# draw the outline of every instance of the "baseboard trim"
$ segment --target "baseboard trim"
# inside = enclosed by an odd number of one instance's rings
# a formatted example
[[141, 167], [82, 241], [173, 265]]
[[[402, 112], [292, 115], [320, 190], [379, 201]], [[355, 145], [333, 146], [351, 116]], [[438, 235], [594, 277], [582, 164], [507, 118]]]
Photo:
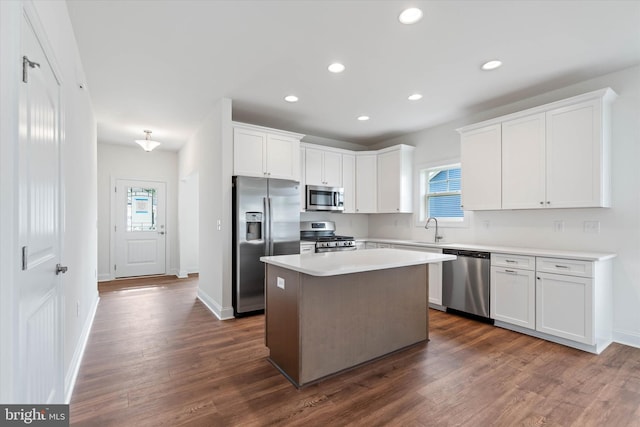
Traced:
[[70, 364], [70, 367], [65, 377], [65, 404], [70, 404], [71, 399], [77, 378], [83, 357], [87, 346], [88, 340], [97, 311], [98, 305], [100, 298], [96, 292], [96, 298], [92, 307], [91, 308], [90, 313], [80, 336]]
[[111, 281], [115, 279], [111, 274], [99, 274], [98, 277], [98, 282]]
[[613, 330], [613, 338], [614, 342], [625, 345], [637, 348], [640, 348], [640, 333], [632, 332], [633, 331]]
[[233, 307], [223, 308], [219, 305], [207, 294], [199, 288], [197, 296], [200, 301], [220, 320], [228, 320], [234, 318], [233, 313]]

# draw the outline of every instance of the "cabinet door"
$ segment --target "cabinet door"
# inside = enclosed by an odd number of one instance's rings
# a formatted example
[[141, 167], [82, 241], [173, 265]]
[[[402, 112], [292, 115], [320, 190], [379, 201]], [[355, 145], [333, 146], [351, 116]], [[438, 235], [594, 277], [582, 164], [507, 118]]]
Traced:
[[325, 151], [323, 159], [323, 173], [325, 185], [336, 187], [343, 187], [342, 168], [342, 154], [328, 151]]
[[541, 208], [545, 207], [545, 113], [535, 115], [504, 122], [502, 124], [502, 209], [522, 209]]
[[300, 156], [299, 150], [300, 146], [299, 140], [290, 137], [268, 134], [266, 142], [266, 170], [269, 177], [272, 178], [286, 179], [299, 181], [300, 168], [299, 164]]
[[356, 212], [361, 213], [377, 213], [377, 154], [367, 154], [365, 155], [356, 155]]
[[513, 269], [498, 267], [491, 267], [491, 273], [490, 312], [493, 319], [535, 330], [535, 272], [528, 270]]
[[546, 151], [546, 160], [547, 178], [546, 182], [547, 206], [560, 208], [573, 207], [592, 207], [607, 206], [604, 199], [603, 178], [604, 161], [602, 152], [601, 125], [601, 113], [600, 100], [581, 103], [547, 112]]
[[300, 150], [300, 200], [301, 212], [306, 211], [306, 183], [305, 179], [306, 171], [306, 149], [301, 147]]
[[497, 124], [461, 134], [461, 169], [462, 205], [464, 210], [495, 210], [501, 208], [501, 124]]
[[401, 174], [400, 165], [400, 151], [392, 151], [377, 155], [377, 174], [378, 178], [377, 183], [377, 195], [378, 207], [377, 211], [380, 213], [395, 213], [400, 212], [400, 184], [399, 182]]
[[267, 137], [266, 133], [239, 128], [234, 128], [234, 143], [233, 147], [234, 165], [234, 175], [264, 177], [266, 172], [265, 155], [265, 148]]
[[595, 344], [593, 325], [593, 284], [592, 279], [565, 275], [542, 273], [537, 273], [536, 288], [536, 330], [541, 332], [582, 343], [591, 345]]
[[355, 155], [343, 154], [342, 157], [342, 173], [344, 193], [344, 213], [354, 213], [356, 208], [355, 196], [356, 192], [356, 178], [355, 174], [356, 172]]
[[323, 169], [323, 151], [318, 149], [310, 148], [305, 148], [305, 179], [306, 185], [317, 185], [319, 186], [324, 185], [323, 174], [322, 167]]

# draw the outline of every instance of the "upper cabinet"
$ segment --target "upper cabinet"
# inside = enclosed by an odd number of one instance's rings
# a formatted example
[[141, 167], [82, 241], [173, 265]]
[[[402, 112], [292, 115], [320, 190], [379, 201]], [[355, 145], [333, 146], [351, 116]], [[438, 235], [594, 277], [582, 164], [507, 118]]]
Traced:
[[412, 165], [413, 161], [412, 156], [415, 147], [405, 145], [399, 145], [378, 151], [377, 156], [377, 204], [379, 213], [410, 213], [413, 211], [412, 206]]
[[377, 213], [377, 152], [365, 151], [367, 152], [356, 152], [356, 190], [355, 194], [356, 204], [356, 213]]
[[617, 95], [611, 89], [607, 88], [459, 129], [461, 136], [462, 188], [463, 206], [465, 210], [610, 207], [610, 105]]
[[480, 128], [461, 134], [461, 163], [462, 209], [467, 210], [488, 210], [501, 208], [501, 165], [500, 161], [501, 139], [501, 129], [499, 124]]
[[306, 185], [313, 185], [337, 187], [342, 187], [342, 153], [334, 151], [316, 148], [310, 148], [308, 145], [305, 150], [306, 151], [305, 170], [305, 181]]
[[300, 139], [304, 136], [299, 134], [251, 125], [234, 122], [234, 175], [287, 179], [300, 181]]
[[342, 180], [343, 178], [342, 186], [344, 189], [344, 213], [356, 213], [356, 158], [355, 154], [342, 154]]

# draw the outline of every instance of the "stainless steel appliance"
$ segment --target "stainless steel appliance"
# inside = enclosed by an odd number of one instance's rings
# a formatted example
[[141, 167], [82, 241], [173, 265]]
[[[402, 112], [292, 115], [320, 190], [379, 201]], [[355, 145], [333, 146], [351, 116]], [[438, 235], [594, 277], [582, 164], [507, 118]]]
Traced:
[[332, 187], [322, 186], [306, 185], [306, 211], [330, 211], [339, 212], [344, 210], [344, 189], [340, 187]]
[[450, 254], [458, 256], [456, 260], [442, 263], [442, 271], [443, 291], [442, 304], [447, 308], [483, 317], [488, 319], [490, 315], [489, 307], [490, 273], [490, 253], [466, 250], [448, 249], [443, 249], [443, 254]]
[[234, 176], [232, 180], [232, 195], [233, 213], [232, 222], [233, 252], [232, 256], [233, 268], [232, 279], [233, 287], [232, 300], [235, 316], [264, 311], [264, 265], [259, 261], [260, 256], [294, 254], [298, 254], [300, 250], [299, 222], [300, 218], [300, 186], [298, 182], [285, 180]]
[[341, 236], [335, 234], [335, 223], [332, 221], [304, 221], [300, 223], [300, 236], [301, 240], [310, 241], [315, 242], [315, 253], [351, 250], [356, 250], [355, 239], [351, 236]]

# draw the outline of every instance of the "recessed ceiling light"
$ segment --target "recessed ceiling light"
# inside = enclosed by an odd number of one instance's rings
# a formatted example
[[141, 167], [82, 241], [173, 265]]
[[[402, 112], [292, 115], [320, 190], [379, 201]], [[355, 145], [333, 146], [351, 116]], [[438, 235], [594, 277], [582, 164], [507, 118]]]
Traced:
[[285, 97], [284, 100], [290, 103], [294, 103], [298, 101], [299, 100], [297, 96], [293, 95], [289, 95]]
[[370, 119], [370, 117], [365, 115], [364, 115], [357, 117], [357, 120], [362, 121], [366, 121]]
[[417, 8], [408, 8], [401, 13], [398, 18], [401, 23], [406, 24], [413, 24], [417, 22], [422, 18], [423, 14], [421, 10]]
[[423, 97], [421, 96], [423, 95], [416, 93], [409, 96], [408, 99], [412, 101], [419, 100]]
[[500, 67], [502, 64], [503, 63], [499, 60], [490, 60], [482, 65], [481, 68], [483, 70], [493, 70]]
[[339, 63], [333, 63], [328, 66], [328, 70], [333, 73], [340, 73], [344, 71], [345, 70], [345, 66], [343, 64]]

